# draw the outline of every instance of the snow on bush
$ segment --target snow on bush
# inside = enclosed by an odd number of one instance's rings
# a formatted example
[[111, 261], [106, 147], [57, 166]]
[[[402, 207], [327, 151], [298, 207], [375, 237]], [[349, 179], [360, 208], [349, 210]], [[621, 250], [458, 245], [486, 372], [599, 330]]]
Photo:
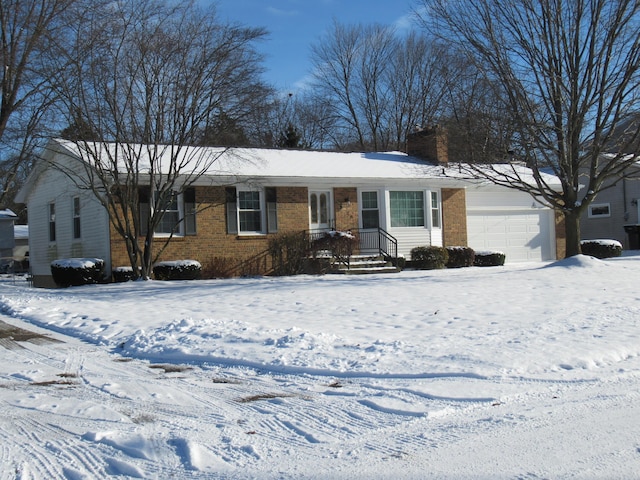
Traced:
[[622, 245], [618, 240], [602, 239], [596, 239], [594, 240], [585, 240], [581, 241], [581, 249], [583, 254], [586, 255], [592, 256], [599, 259], [618, 257], [622, 255]]
[[200, 263], [195, 260], [177, 260], [175, 261], [165, 261], [156, 263], [153, 267], [153, 273], [156, 280], [196, 280], [201, 278], [201, 272], [202, 268]]
[[67, 258], [54, 260], [51, 264], [51, 271], [53, 279], [57, 286], [62, 287], [76, 286], [100, 283], [104, 278], [104, 260], [96, 258]]
[[487, 266], [500, 266], [504, 265], [506, 257], [504, 253], [500, 251], [475, 251], [474, 266], [478, 266], [482, 267]]
[[448, 260], [446, 266], [448, 268], [453, 268], [468, 267], [474, 264], [475, 253], [473, 249], [469, 247], [465, 246], [450, 246], [446, 247], [448, 254]]

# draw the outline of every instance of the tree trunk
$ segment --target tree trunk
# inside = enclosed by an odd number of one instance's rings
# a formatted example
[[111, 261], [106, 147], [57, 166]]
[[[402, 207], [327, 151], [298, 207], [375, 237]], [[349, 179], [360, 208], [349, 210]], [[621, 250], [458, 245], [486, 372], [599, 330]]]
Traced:
[[566, 258], [581, 254], [580, 237], [580, 212], [575, 210], [565, 210], [564, 213], [565, 228], [566, 244], [566, 249], [565, 258]]

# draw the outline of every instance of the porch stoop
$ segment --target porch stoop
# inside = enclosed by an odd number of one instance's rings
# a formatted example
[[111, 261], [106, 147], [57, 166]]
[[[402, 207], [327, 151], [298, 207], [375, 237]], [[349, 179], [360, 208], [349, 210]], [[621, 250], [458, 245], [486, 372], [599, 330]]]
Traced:
[[334, 263], [328, 273], [339, 274], [369, 274], [392, 273], [396, 273], [401, 270], [391, 263], [380, 256], [356, 255], [352, 255], [350, 258], [349, 266], [342, 263]]

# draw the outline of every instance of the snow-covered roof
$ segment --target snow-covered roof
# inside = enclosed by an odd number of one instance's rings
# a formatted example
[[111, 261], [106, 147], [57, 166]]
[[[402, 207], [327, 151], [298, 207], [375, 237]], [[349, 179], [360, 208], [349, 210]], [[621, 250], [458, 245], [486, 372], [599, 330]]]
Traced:
[[14, 225], [14, 238], [19, 239], [28, 239], [29, 230], [28, 229], [28, 225]]
[[[194, 147], [177, 147], [168, 145], [152, 146], [137, 144], [118, 144], [98, 142], [83, 144], [60, 139], [51, 140], [47, 155], [67, 154], [72, 158], [79, 158], [93, 165], [97, 157], [104, 163], [107, 170], [114, 170], [110, 165], [117, 158], [118, 168], [125, 172], [124, 159], [135, 159], [141, 174], [149, 170], [150, 158], [154, 158], [154, 167], [157, 171], [166, 172], [175, 159], [187, 165], [182, 171], [187, 175], [196, 171], [202, 174], [199, 183], [205, 184], [211, 182], [211, 178], [224, 181], [230, 177], [234, 181], [251, 181], [292, 185], [307, 185], [314, 183], [361, 185], [388, 185], [404, 183], [429, 181], [440, 186], [463, 187], [468, 185], [488, 182], [470, 176], [469, 171], [461, 168], [459, 163], [435, 164], [402, 152], [337, 152], [257, 148]], [[16, 201], [24, 203], [38, 175], [38, 169], [46, 168], [47, 161], [40, 162], [27, 183], [16, 197]], [[521, 178], [534, 184], [530, 170], [522, 167]], [[554, 185], [559, 183], [550, 176], [547, 184]]]
[[5, 210], [0, 210], [0, 220], [4, 220], [9, 219], [13, 220], [17, 218], [17, 216], [12, 210], [8, 209], [3, 209]]
[[[121, 145], [117, 148], [134, 151], [142, 172], [149, 168], [151, 155], [155, 155], [155, 166], [161, 165], [165, 173], [173, 157], [194, 166], [206, 167], [204, 174], [214, 176], [263, 177], [316, 178], [393, 178], [400, 179], [417, 178], [447, 178], [456, 172], [445, 172], [442, 166], [431, 164], [401, 152], [366, 153], [358, 152], [345, 153], [339, 152], [274, 149], [260, 148], [182, 147], [177, 154], [172, 146], [160, 146], [153, 152], [144, 145]], [[95, 158], [94, 151], [99, 152], [103, 159], [115, 158], [116, 144], [100, 143], [81, 145], [63, 140], [55, 140], [63, 148], [82, 158]], [[91, 149], [90, 156], [86, 154]]]

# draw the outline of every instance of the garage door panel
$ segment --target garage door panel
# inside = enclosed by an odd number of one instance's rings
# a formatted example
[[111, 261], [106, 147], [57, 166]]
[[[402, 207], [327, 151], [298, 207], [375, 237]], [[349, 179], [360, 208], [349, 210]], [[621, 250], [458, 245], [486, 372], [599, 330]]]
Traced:
[[545, 260], [552, 258], [550, 248], [550, 229], [549, 212], [545, 210], [536, 213], [526, 212], [516, 213], [512, 212], [496, 211], [491, 212], [473, 211], [468, 212], [468, 245], [476, 250], [499, 250], [505, 253], [507, 262], [536, 261]]

